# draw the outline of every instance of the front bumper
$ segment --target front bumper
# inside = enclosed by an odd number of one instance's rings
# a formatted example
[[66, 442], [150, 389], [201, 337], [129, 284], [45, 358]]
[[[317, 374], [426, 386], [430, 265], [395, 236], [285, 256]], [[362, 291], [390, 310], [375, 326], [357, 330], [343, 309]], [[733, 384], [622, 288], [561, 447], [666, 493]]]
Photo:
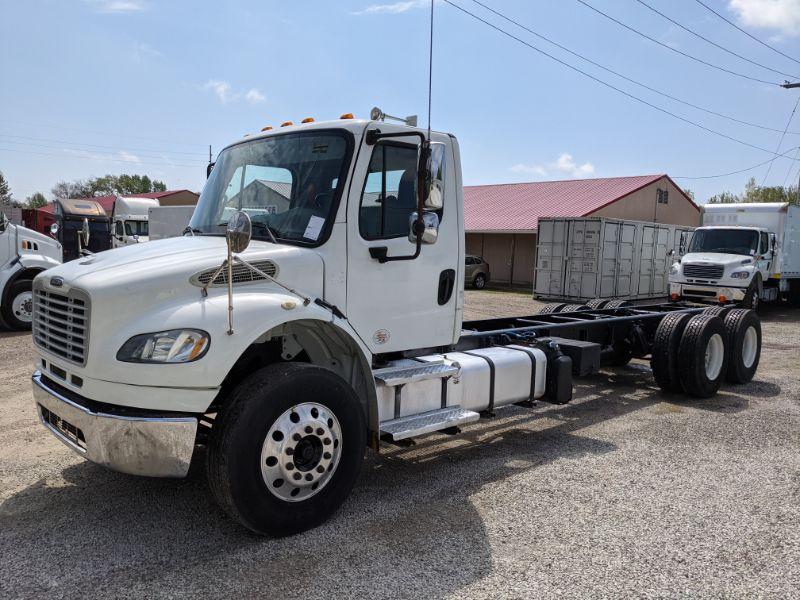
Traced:
[[743, 287], [717, 286], [704, 285], [691, 283], [676, 283], [670, 282], [670, 296], [673, 297], [683, 298], [702, 302], [720, 302], [720, 297], [724, 297], [726, 302], [738, 302], [743, 301], [747, 288]]
[[32, 376], [33, 395], [40, 420], [59, 440], [86, 459], [119, 472], [154, 477], [183, 477], [187, 474], [194, 449], [198, 423], [197, 418], [189, 416], [134, 416], [109, 414], [83, 406], [77, 398], [70, 399], [44, 378], [38, 370]]

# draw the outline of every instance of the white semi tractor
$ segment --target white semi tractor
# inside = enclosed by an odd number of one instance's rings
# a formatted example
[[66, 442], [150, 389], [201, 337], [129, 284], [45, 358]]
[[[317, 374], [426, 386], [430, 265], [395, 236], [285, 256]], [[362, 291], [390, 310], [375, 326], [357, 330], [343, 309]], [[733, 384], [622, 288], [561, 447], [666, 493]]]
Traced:
[[118, 197], [114, 203], [112, 213], [112, 249], [128, 245], [141, 243], [149, 241], [149, 210], [154, 207], [158, 207], [160, 202], [156, 199], [133, 197]]
[[751, 310], [694, 307], [673, 303], [633, 307], [622, 301], [547, 305], [539, 315], [463, 321], [464, 217], [459, 145], [453, 135], [345, 115], [334, 121], [289, 125], [239, 140], [219, 153], [185, 236], [122, 248], [63, 265], [35, 278], [33, 338], [38, 354], [32, 382], [36, 408], [44, 426], [75, 452], [89, 460], [129, 474], [184, 477], [199, 446], [206, 446], [205, 470], [215, 499], [230, 515], [255, 532], [277, 536], [295, 533], [320, 524], [341, 505], [355, 482], [367, 447], [404, 443], [433, 432], [458, 433], [463, 426], [513, 404], [531, 407], [539, 400], [561, 404], [572, 399], [572, 377], [596, 372], [603, 363], [623, 364], [633, 357], [649, 357], [657, 383], [665, 389], [702, 398], [714, 395], [722, 382], [743, 383], [753, 378], [760, 357], [761, 323]]
[[0, 322], [15, 330], [31, 329], [33, 303], [32, 298], [32, 281], [37, 274], [62, 263], [62, 247], [58, 241], [27, 228], [10, 223], [4, 214], [0, 212]]
[[685, 299], [723, 304], [740, 303], [743, 307], [756, 309], [761, 301], [774, 301], [785, 299], [795, 306], [800, 307], [800, 206], [787, 203], [733, 203], [729, 204], [706, 204], [703, 210], [702, 226], [695, 230], [686, 255], [673, 263], [670, 273], [670, 295], [673, 300]]

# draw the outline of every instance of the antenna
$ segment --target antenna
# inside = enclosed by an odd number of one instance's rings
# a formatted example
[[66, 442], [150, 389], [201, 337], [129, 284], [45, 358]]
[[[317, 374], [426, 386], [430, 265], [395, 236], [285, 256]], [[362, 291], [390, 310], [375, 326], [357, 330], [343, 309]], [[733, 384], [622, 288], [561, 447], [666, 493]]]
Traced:
[[431, 138], [431, 109], [432, 87], [432, 75], [433, 53], [434, 10], [434, 0], [431, 0], [430, 9], [430, 29], [429, 52], [429, 66], [428, 89], [428, 137], [429, 142]]

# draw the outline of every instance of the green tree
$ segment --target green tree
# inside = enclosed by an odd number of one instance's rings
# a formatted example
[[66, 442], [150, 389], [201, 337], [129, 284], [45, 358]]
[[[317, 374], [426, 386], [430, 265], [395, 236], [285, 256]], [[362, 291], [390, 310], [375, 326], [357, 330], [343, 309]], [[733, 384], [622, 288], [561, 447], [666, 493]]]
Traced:
[[0, 204], [11, 204], [12, 200], [12, 196], [9, 185], [2, 172], [0, 172]]
[[84, 198], [107, 195], [128, 196], [166, 190], [166, 184], [162, 181], [150, 179], [148, 175], [128, 174], [114, 175], [108, 174], [104, 176], [92, 178], [88, 180], [77, 180], [70, 182], [60, 181], [51, 191], [56, 198]]
[[737, 203], [742, 201], [740, 197], [730, 192], [726, 191], [711, 197], [707, 202], [712, 204], [716, 203]]
[[756, 203], [763, 203], [767, 202], [776, 203], [790, 202], [791, 203], [800, 204], [800, 200], [798, 200], [798, 190], [796, 186], [785, 187], [781, 186], [759, 186], [756, 182], [755, 178], [751, 177], [745, 185], [744, 193], [739, 195], [728, 192], [723, 192], [712, 197], [707, 201], [710, 203], [737, 203], [741, 202]]
[[27, 197], [25, 207], [31, 209], [35, 209], [40, 208], [46, 205], [47, 201], [46, 197], [40, 192], [35, 192], [35, 193]]

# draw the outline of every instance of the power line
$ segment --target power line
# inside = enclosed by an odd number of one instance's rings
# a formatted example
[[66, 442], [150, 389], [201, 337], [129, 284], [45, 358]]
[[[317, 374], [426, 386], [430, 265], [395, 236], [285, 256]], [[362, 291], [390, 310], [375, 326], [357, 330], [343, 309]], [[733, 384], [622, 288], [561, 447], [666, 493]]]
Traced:
[[[207, 164], [206, 160], [195, 159], [188, 157], [183, 157], [177, 158], [164, 155], [152, 154], [137, 152], [133, 154], [123, 150], [113, 150], [117, 155], [127, 154], [131, 157], [127, 160], [134, 162], [139, 158], [162, 160], [167, 163], [177, 160], [184, 161], [196, 161], [196, 164], [201, 165]], [[79, 147], [66, 147], [22, 141], [0, 139], [0, 143], [58, 150], [70, 152], [83, 152], [90, 153], [103, 151], [89, 148]], [[121, 159], [125, 159], [125, 156], [120, 156]]]
[[786, 176], [783, 182], [782, 187], [786, 187], [787, 181], [788, 181], [792, 171], [796, 165], [796, 162], [800, 153], [800, 147], [798, 147], [797, 151], [789, 166]]
[[100, 161], [103, 162], [113, 162], [137, 166], [141, 165], [143, 166], [176, 167], [197, 169], [201, 167], [197, 165], [178, 164], [170, 163], [151, 163], [140, 161], [129, 160], [110, 158], [86, 156], [76, 155], [70, 155], [66, 156], [62, 154], [16, 149], [4, 148], [0, 147], [0, 152], [22, 153], [36, 155], [64, 158], [73, 158]]
[[[794, 106], [786, 125], [786, 127], [779, 140], [778, 145], [776, 149], [776, 153], [779, 151], [785, 137], [787, 131], [792, 121], [798, 106], [800, 103], [800, 95], [799, 95], [796, 103]], [[775, 159], [777, 156], [771, 160], [769, 166], [762, 180], [762, 188], [770, 172]]]
[[[642, 88], [665, 97], [671, 100], [712, 115], [729, 120], [733, 122], [764, 130], [781, 133], [780, 129], [758, 124], [733, 117], [673, 96], [667, 93], [635, 80], [615, 70], [605, 66], [539, 33], [483, 3], [478, 0], [472, 0], [472, 2], [541, 39], [572, 55], [577, 57], [593, 65]], [[800, 135], [800, 132], [787, 132], [793, 135]]]
[[[719, 178], [742, 173], [753, 170], [765, 165], [779, 157], [785, 157], [793, 151], [800, 151], [800, 146], [790, 149], [781, 154], [780, 155], [746, 168], [721, 174], [702, 176], [671, 176], [675, 179], [697, 180]], [[791, 160], [795, 161], [797, 158]]]
[[205, 144], [196, 143], [139, 136], [88, 130], [56, 124], [52, 124], [40, 122], [29, 122], [3, 118], [0, 118], [0, 121], [35, 127], [54, 128], [75, 131], [96, 135], [107, 136], [118, 138], [136, 139], [176, 145], [189, 146], [196, 147], [201, 146], [205, 146]]
[[789, 59], [800, 65], [800, 61], [765, 42], [745, 30], [708, 5], [704, 2], [700, 0], [694, 0], [699, 4], [733, 27], [760, 44]]
[[794, 79], [798, 79], [797, 75], [792, 75], [772, 68], [752, 60], [725, 47], [707, 38], [673, 19], [652, 6], [643, 0], [634, 0], [637, 2], [668, 21], [678, 27], [717, 48], [747, 62], [777, 74], [783, 75]]
[[646, 39], [671, 51], [697, 62], [720, 71], [742, 78], [764, 84], [779, 86], [780, 84], [768, 81], [740, 73], [709, 62], [677, 49], [654, 38], [628, 25], [606, 13], [596, 8], [584, 0], [576, 0], [593, 11], [599, 14], [626, 29]]
[[0, 137], [4, 137], [42, 142], [48, 142], [95, 148], [116, 150], [121, 151], [137, 151], [161, 154], [171, 154], [191, 156], [206, 156], [206, 152], [191, 152], [153, 149], [132, 147], [121, 148], [114, 146], [96, 144], [48, 138], [42, 138], [2, 133], [0, 133]]
[[739, 144], [771, 154], [776, 155], [777, 153], [712, 129], [696, 122], [681, 116], [630, 93], [554, 56], [480, 17], [449, 0], [442, 0], [446, 3], [512, 39], [574, 71], [579, 73], [617, 92], [658, 111], [710, 133], [735, 142]]

